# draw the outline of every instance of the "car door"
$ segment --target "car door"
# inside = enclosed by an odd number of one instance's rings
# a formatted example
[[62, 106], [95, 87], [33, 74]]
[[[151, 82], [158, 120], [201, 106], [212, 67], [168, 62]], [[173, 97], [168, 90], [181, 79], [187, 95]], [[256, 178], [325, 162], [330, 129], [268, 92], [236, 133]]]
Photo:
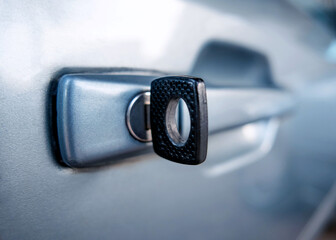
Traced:
[[[311, 239], [318, 233], [330, 216], [335, 202], [335, 177], [334, 118], [335, 93], [334, 64], [324, 56], [333, 40], [332, 34], [285, 1], [254, 1], [248, 2], [222, 1], [126, 1], [87, 0], [83, 1], [32, 2], [16, 1], [0, 3], [1, 34], [0, 39], [0, 157], [0, 238], [5, 239], [262, 239]], [[204, 163], [194, 166], [178, 164], [160, 157], [154, 153], [152, 144], [139, 141], [132, 136], [126, 123], [127, 108], [137, 94], [149, 90], [151, 80], [170, 75], [190, 75], [204, 79], [207, 95], [209, 129], [207, 158]], [[70, 138], [78, 134], [82, 137], [72, 145], [82, 153], [84, 158], [93, 153], [103, 155], [99, 164], [77, 166], [66, 161], [60, 136], [60, 115], [63, 105], [58, 105], [61, 81], [68, 78], [84, 80], [92, 85], [90, 91], [69, 100], [74, 107], [68, 116], [81, 116], [79, 121], [73, 121], [76, 132], [71, 132]], [[181, 134], [188, 129], [188, 109], [181, 104], [177, 124], [181, 124]], [[110, 104], [101, 104], [106, 91], [115, 95]]]

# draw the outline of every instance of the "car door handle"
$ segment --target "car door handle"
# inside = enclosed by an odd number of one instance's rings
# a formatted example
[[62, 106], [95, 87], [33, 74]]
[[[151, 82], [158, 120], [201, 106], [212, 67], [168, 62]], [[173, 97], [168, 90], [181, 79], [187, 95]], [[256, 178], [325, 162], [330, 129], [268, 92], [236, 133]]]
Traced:
[[[117, 159], [140, 153], [151, 147], [151, 143], [139, 141], [131, 135], [127, 124], [126, 117], [129, 105], [135, 97], [142, 93], [150, 90], [150, 84], [153, 80], [166, 75], [161, 73], [151, 72], [125, 71], [127, 72], [66, 74], [60, 78], [54, 97], [56, 103], [53, 110], [54, 128], [58, 129], [55, 140], [58, 144], [62, 162], [71, 167], [88, 167], [113, 162]], [[222, 88], [218, 89], [207, 87], [209, 129], [210, 133], [221, 131], [259, 120], [273, 117], [284, 113], [292, 109], [294, 101], [289, 94], [277, 89], [254, 89]], [[145, 130], [144, 110], [138, 112], [144, 116], [138, 118]], [[189, 119], [183, 117], [182, 126], [186, 125]], [[185, 115], [188, 110], [184, 109], [181, 115]]]
[[295, 107], [295, 100], [291, 94], [283, 90], [268, 88], [245, 88], [247, 89], [231, 88], [216, 89], [209, 87], [211, 88], [207, 88], [208, 106], [209, 133], [212, 133], [229, 129], [253, 122], [278, 116], [289, 112]]

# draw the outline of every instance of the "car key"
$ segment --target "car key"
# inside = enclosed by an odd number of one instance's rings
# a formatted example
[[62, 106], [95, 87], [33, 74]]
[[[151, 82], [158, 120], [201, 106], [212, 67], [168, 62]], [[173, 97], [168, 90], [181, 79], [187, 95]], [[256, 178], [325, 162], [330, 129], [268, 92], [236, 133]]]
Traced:
[[[150, 120], [153, 146], [154, 150], [159, 156], [178, 163], [194, 165], [202, 163], [205, 160], [207, 152], [208, 127], [207, 104], [205, 84], [202, 79], [188, 76], [170, 76], [157, 79], [151, 83], [150, 98]], [[175, 118], [175, 109], [180, 99], [184, 100], [188, 108], [190, 115], [190, 132], [187, 140], [183, 140], [177, 128]]]

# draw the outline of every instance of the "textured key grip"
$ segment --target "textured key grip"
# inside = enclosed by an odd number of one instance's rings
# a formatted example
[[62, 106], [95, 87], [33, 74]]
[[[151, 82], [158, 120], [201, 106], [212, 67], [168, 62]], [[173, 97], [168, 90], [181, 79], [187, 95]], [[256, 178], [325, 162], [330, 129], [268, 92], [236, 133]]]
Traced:
[[[152, 138], [154, 150], [160, 156], [172, 161], [180, 163], [194, 165], [202, 163], [205, 160], [207, 152], [208, 128], [207, 107], [206, 92], [205, 85], [202, 79], [186, 76], [172, 76], [154, 80], [151, 84], [151, 107], [150, 112], [151, 118]], [[180, 98], [184, 100], [188, 108], [190, 116], [190, 131], [188, 139], [184, 141], [178, 132], [175, 120], [175, 108]]]

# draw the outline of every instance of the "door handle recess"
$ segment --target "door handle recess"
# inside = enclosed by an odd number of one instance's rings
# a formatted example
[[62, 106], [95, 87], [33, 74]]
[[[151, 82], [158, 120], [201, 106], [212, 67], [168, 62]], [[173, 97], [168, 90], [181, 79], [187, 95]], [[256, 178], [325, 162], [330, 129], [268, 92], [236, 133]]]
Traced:
[[[113, 161], [118, 158], [132, 155], [149, 149], [153, 143], [141, 141], [130, 134], [129, 127], [126, 120], [126, 116], [129, 111], [129, 106], [140, 93], [149, 92], [151, 82], [165, 75], [145, 72], [117, 72], [108, 74], [68, 74], [61, 77], [58, 83], [56, 98], [57, 137], [62, 160], [67, 165], [71, 167], [88, 167], [102, 164]], [[259, 120], [283, 114], [293, 108], [294, 102], [290, 94], [276, 89], [230, 89], [226, 88], [218, 89], [207, 87], [209, 129], [210, 133], [216, 132]], [[146, 130], [148, 118], [145, 113], [146, 106], [143, 101], [143, 113], [137, 116], [141, 126]], [[191, 119], [182, 118], [184, 124]], [[186, 114], [184, 111], [190, 111], [184, 108], [182, 114]]]

